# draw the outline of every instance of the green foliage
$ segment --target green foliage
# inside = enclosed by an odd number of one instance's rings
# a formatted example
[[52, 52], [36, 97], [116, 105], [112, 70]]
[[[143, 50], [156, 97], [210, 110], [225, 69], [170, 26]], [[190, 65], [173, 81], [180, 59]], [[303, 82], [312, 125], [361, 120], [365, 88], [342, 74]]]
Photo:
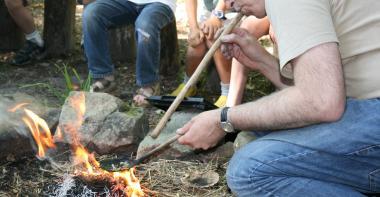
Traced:
[[84, 80], [82, 79], [78, 73], [75, 68], [69, 67], [69, 66], [65, 64], [61, 65], [56, 64], [55, 66], [62, 75], [64, 78], [66, 86], [64, 90], [59, 89], [59, 88], [47, 83], [38, 83], [23, 85], [19, 88], [27, 88], [38, 87], [45, 88], [58, 99], [59, 99], [60, 103], [64, 103], [65, 100], [68, 96], [71, 91], [87, 91], [87, 93], [90, 89], [91, 83], [92, 80], [90, 75]]
[[59, 99], [60, 103], [64, 103], [65, 99], [66, 99], [67, 95], [64, 94], [56, 88], [51, 85], [47, 83], [35, 83], [33, 84], [28, 84], [20, 86], [20, 88], [24, 88], [26, 89], [30, 88], [37, 87], [45, 88], [51, 93], [58, 99]]
[[134, 103], [124, 102], [121, 107], [120, 110], [122, 112], [126, 113], [127, 115], [132, 117], [136, 117], [140, 116], [144, 114], [144, 109], [142, 107], [138, 107], [133, 104]]
[[255, 99], [268, 95], [276, 90], [273, 84], [266, 78], [261, 74], [258, 72], [250, 72], [248, 76], [247, 82], [246, 85], [246, 93], [249, 95], [246, 95], [252, 99]]
[[[63, 64], [63, 66], [56, 65], [57, 68], [59, 69], [63, 76], [65, 80], [66, 85], [66, 89], [65, 91], [67, 96], [71, 91], [87, 91], [87, 93], [90, 89], [91, 83], [91, 75], [88, 75], [87, 79], [85, 80], [82, 79], [78, 73], [75, 68], [70, 68], [65, 64]], [[77, 83], [73, 82], [76, 81]]]

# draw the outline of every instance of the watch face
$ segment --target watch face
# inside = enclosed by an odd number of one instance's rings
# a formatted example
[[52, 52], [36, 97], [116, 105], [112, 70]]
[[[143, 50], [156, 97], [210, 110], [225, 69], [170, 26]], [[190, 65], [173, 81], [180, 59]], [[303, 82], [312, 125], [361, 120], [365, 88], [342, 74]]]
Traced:
[[221, 11], [217, 11], [216, 13], [218, 18], [223, 18], [224, 17], [224, 13]]
[[228, 133], [234, 132], [235, 131], [231, 123], [227, 122], [221, 122], [221, 126], [224, 131]]
[[212, 12], [217, 18], [221, 19], [224, 19], [224, 12], [220, 10], [215, 10]]

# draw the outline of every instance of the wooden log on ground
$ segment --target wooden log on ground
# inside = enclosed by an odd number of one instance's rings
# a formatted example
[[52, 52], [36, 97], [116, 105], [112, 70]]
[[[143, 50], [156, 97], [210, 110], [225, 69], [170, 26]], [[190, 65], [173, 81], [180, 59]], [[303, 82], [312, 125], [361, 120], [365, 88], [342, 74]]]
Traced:
[[65, 0], [61, 1], [53, 0], [45, 0], [44, 26], [44, 40], [46, 45], [47, 51], [48, 56], [57, 56], [66, 54], [74, 48], [74, 32], [75, 18], [75, 14], [76, 0]]
[[0, 1], [0, 51], [3, 52], [18, 50], [23, 45], [24, 41], [24, 36], [22, 32], [16, 24], [10, 15], [5, 5], [4, 1]]
[[[176, 22], [174, 21], [167, 25], [161, 32], [161, 39], [160, 62], [160, 74], [165, 76], [169, 75], [173, 75], [177, 73], [179, 69], [179, 52], [177, 32], [176, 26]], [[136, 50], [135, 35], [133, 26], [125, 26], [110, 30], [109, 35], [109, 40], [110, 50], [111, 56], [113, 61], [124, 61], [134, 63], [136, 59]]]

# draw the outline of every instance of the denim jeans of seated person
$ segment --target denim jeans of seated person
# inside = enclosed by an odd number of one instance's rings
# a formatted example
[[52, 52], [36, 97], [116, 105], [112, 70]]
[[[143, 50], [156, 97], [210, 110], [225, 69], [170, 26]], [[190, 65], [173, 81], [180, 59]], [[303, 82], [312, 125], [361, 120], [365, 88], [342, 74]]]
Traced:
[[136, 60], [136, 77], [137, 85], [144, 87], [155, 83], [159, 80], [160, 48], [160, 33], [161, 29], [174, 20], [174, 14], [170, 7], [161, 3], [151, 3], [138, 5], [127, 0], [97, 0], [87, 6], [84, 11], [83, 18], [84, 47], [86, 56], [88, 60], [88, 64], [91, 75], [95, 79], [103, 78], [113, 74], [114, 70], [114, 66], [111, 60], [108, 43], [108, 29], [129, 24], [134, 25], [135, 29], [137, 59]]
[[[380, 193], [380, 99], [356, 100], [348, 98], [345, 112], [341, 120], [334, 123], [314, 125], [307, 127], [282, 131], [271, 132], [248, 144], [239, 150], [232, 159], [227, 170], [227, 182], [232, 191], [238, 196], [252, 196], [265, 197], [269, 196], [294, 197], [326, 196], [331, 197], [349, 197], [364, 196], [364, 193]], [[265, 132], [257, 132], [262, 134]]]

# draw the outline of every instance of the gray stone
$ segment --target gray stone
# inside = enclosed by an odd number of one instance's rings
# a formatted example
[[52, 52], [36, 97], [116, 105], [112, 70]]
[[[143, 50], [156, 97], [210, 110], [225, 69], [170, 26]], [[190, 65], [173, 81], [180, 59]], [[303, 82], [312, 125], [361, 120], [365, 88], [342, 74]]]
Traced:
[[210, 158], [226, 159], [228, 160], [233, 156], [234, 152], [234, 144], [231, 142], [227, 142], [222, 145], [216, 148], [216, 150], [211, 154]]
[[[85, 114], [84, 114], [82, 126], [79, 128], [80, 138], [83, 143], [87, 144], [98, 131], [100, 127], [103, 123], [107, 116], [116, 111], [121, 107], [123, 102], [119, 99], [109, 94], [103, 93], [74, 92], [76, 91], [70, 93], [63, 106], [62, 109], [59, 121], [59, 127], [62, 129], [67, 131], [73, 128], [78, 129], [76, 124], [78, 121], [78, 111], [72, 105], [72, 101], [79, 99], [80, 94], [84, 93], [85, 103]], [[70, 141], [70, 138], [65, 140]]]
[[253, 132], [246, 131], [241, 131], [237, 136], [234, 142], [234, 150], [236, 151], [238, 150], [245, 145], [256, 139], [257, 139]]
[[42, 100], [23, 93], [15, 93], [13, 94], [1, 94], [0, 97], [0, 158], [8, 157], [6, 156], [10, 155], [14, 155], [15, 157], [19, 157], [26, 154], [33, 154], [35, 145], [34, 141], [29, 130], [21, 119], [24, 115], [24, 110], [17, 110], [15, 113], [7, 111], [14, 106], [20, 103], [30, 103], [24, 107], [29, 109], [38, 115], [46, 121], [50, 129], [52, 128], [57, 124], [59, 115], [59, 110], [44, 105], [48, 102]]
[[116, 112], [109, 115], [106, 119], [103, 125], [92, 141], [96, 146], [96, 151], [101, 154], [105, 154], [118, 149], [118, 150], [122, 149], [127, 152], [135, 151], [137, 147], [139, 142], [145, 137], [149, 130], [149, 126], [148, 121], [143, 110], [140, 110], [140, 112], [136, 114], [131, 115], [130, 113]]
[[[170, 120], [157, 138], [155, 139], [149, 136], [146, 136], [143, 141], [139, 145], [137, 153], [137, 157], [139, 157], [143, 154], [157, 146], [165, 142], [175, 134], [176, 130], [182, 127], [186, 123], [193, 117], [199, 114], [199, 111], [182, 111], [178, 112], [174, 112]], [[176, 142], [174, 142], [169, 149], [156, 156], [156, 158], [176, 158], [184, 156], [192, 153], [192, 149], [186, 146], [181, 145]]]
[[71, 105], [71, 100], [77, 98], [80, 94], [80, 92], [72, 92], [64, 104], [60, 118], [59, 125], [65, 135], [65, 141], [69, 143], [73, 142], [71, 137], [70, 130], [74, 129], [78, 129], [77, 131], [80, 142], [92, 150], [100, 154], [105, 154], [117, 151], [128, 151], [135, 150], [138, 144], [147, 133], [148, 131], [148, 120], [143, 109], [141, 108], [131, 108], [127, 111], [123, 112], [123, 102], [119, 99], [109, 94], [103, 93], [84, 93], [85, 97], [85, 111], [82, 125], [78, 128], [77, 123], [77, 112]]

